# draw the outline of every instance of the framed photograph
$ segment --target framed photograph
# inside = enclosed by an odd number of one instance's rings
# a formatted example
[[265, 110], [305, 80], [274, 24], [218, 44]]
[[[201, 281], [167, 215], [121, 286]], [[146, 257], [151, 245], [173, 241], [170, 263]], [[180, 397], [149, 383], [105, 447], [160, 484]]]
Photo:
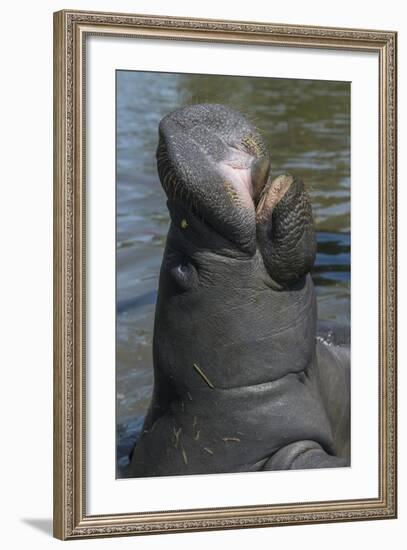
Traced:
[[54, 535], [64, 539], [396, 518], [396, 32], [387, 31], [314, 27], [73, 11], [54, 14]]

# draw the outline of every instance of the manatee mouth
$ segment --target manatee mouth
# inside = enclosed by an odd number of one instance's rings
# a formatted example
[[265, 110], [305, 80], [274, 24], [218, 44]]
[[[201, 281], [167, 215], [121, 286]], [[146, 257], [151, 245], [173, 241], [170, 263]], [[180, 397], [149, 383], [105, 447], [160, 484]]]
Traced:
[[285, 195], [295, 180], [291, 175], [286, 174], [278, 177], [273, 180], [269, 179], [266, 184], [261, 187], [258, 194], [253, 197], [256, 208], [257, 220], [261, 220], [270, 216], [278, 203]]
[[220, 162], [218, 166], [219, 171], [223, 178], [224, 184], [229, 184], [234, 193], [238, 194], [242, 203], [246, 203], [249, 208], [252, 204], [256, 207], [263, 191], [270, 177], [271, 166], [269, 158], [265, 157], [256, 157], [243, 151], [235, 150], [230, 155], [226, 160]]
[[[289, 175], [281, 176], [272, 181], [269, 156], [262, 138], [255, 128], [240, 114], [223, 105], [203, 104], [181, 108], [163, 118], [159, 127], [159, 142], [157, 150], [157, 163], [160, 180], [169, 200], [181, 202], [210, 225], [220, 235], [226, 238], [240, 250], [252, 256], [259, 247], [267, 269], [273, 278], [282, 284], [291, 283], [312, 267], [315, 254], [312, 213], [309, 198], [301, 182]], [[281, 261], [285, 264], [281, 270]]]

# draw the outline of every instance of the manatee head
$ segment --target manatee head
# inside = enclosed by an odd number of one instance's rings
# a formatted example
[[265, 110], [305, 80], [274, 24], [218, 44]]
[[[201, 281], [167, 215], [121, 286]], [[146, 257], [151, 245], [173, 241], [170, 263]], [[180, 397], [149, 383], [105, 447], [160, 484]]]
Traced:
[[256, 128], [241, 114], [223, 105], [213, 104], [203, 104], [184, 107], [166, 116], [160, 123], [157, 161], [160, 180], [168, 198], [170, 213], [185, 230], [191, 222], [183, 214], [193, 215], [196, 220], [196, 236], [199, 242], [199, 224], [209, 245], [220, 250], [228, 249], [229, 253], [253, 255], [258, 246], [272, 281], [283, 287], [294, 283], [310, 271], [314, 261], [316, 249], [311, 204], [303, 183], [294, 177], [287, 175], [272, 180], [270, 158], [263, 140]]
[[302, 371], [313, 355], [315, 341], [316, 305], [313, 287], [309, 272], [314, 262], [316, 247], [310, 200], [302, 182], [293, 176], [285, 175], [272, 179], [269, 154], [260, 133], [245, 117], [224, 105], [204, 104], [184, 107], [169, 114], [160, 123], [157, 156], [159, 178], [167, 196], [171, 222], [162, 264], [154, 334], [154, 361], [176, 384], [190, 388], [206, 382], [198, 379], [193, 364], [198, 365], [220, 386], [255, 383], [293, 371]]

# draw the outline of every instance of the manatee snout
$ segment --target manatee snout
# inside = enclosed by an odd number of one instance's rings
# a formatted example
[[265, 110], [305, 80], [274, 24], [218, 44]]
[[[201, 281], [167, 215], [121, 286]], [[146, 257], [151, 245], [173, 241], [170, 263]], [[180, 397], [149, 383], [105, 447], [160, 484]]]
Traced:
[[160, 123], [157, 162], [160, 180], [169, 200], [181, 203], [205, 222], [239, 251], [252, 256], [259, 249], [268, 273], [277, 286], [285, 287], [294, 283], [311, 270], [315, 258], [316, 248], [311, 202], [302, 182], [290, 175], [282, 175], [273, 180], [271, 174], [271, 160], [263, 139], [255, 127], [241, 114], [223, 105], [203, 104], [181, 108], [166, 116]]

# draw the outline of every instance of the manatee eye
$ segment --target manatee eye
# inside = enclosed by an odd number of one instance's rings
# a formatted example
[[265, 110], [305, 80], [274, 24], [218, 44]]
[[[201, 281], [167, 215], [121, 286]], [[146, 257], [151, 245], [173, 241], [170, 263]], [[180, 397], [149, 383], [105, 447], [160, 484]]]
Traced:
[[180, 288], [185, 291], [193, 288], [197, 285], [198, 279], [197, 272], [194, 266], [187, 261], [178, 263], [169, 270], [173, 279]]

